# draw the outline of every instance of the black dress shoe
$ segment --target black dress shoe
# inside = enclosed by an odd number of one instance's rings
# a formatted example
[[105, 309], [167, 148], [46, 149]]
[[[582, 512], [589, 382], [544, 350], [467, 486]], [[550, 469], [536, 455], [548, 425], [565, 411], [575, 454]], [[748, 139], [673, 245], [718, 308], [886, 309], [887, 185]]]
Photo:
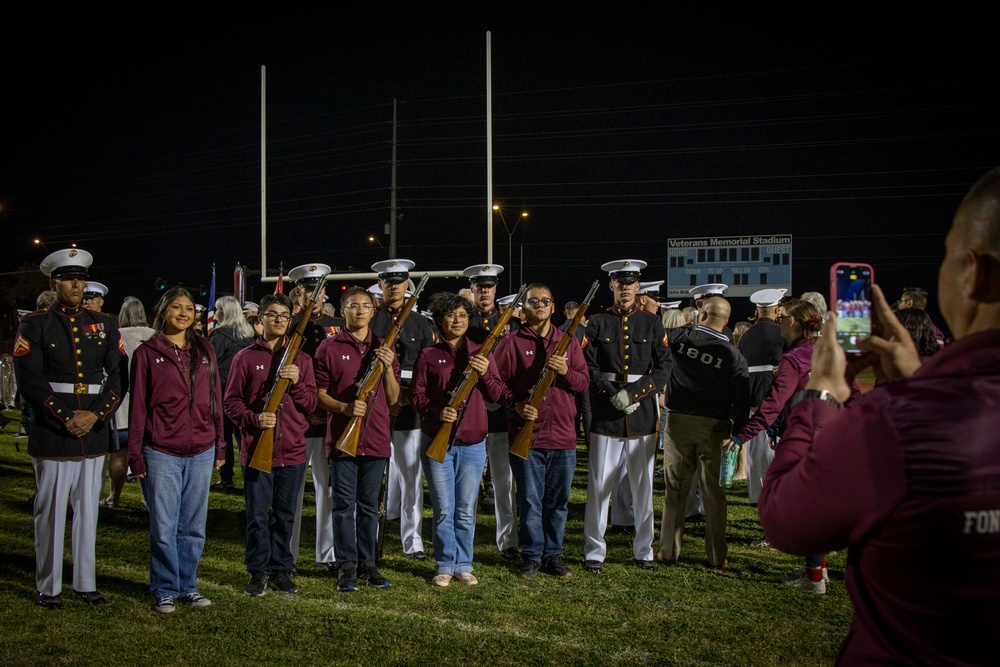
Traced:
[[405, 557], [411, 559], [419, 561], [426, 561], [428, 556], [422, 551], [416, 551], [418, 552], [408, 553], [404, 554]]
[[98, 591], [86, 592], [79, 592], [75, 590], [73, 592], [75, 598], [89, 605], [98, 605], [106, 603], [106, 599]]
[[504, 559], [511, 561], [521, 561], [521, 556], [519, 550], [515, 547], [509, 547], [501, 552]]
[[36, 605], [45, 610], [52, 610], [61, 609], [63, 605], [62, 601], [59, 595], [53, 596], [46, 595], [39, 593], [36, 599]]

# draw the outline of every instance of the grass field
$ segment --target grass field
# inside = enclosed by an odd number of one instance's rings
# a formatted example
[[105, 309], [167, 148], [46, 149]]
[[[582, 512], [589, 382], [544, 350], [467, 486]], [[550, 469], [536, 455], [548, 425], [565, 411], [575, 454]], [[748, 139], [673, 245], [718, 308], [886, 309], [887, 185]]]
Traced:
[[[477, 529], [475, 566], [480, 586], [436, 588], [428, 584], [434, 566], [402, 557], [396, 524], [390, 522], [383, 569], [393, 588], [337, 594], [334, 578], [312, 561], [314, 515], [307, 508], [295, 597], [272, 592], [252, 600], [242, 591], [248, 578], [243, 566], [243, 507], [241, 495], [211, 493], [207, 544], [199, 571], [199, 589], [215, 603], [204, 610], [181, 607], [169, 617], [153, 613], [148, 588], [148, 522], [136, 483], [126, 485], [120, 510], [100, 509], [97, 556], [99, 586], [111, 604], [92, 608], [69, 599], [69, 530], [63, 610], [47, 612], [34, 607], [34, 565], [30, 503], [34, 485], [24, 439], [19, 453], [14, 446], [15, 420], [0, 434], [0, 554], [0, 665], [385, 665], [831, 665], [846, 634], [852, 611], [841, 580], [845, 551], [829, 559], [832, 581], [826, 597], [789, 589], [780, 583], [800, 558], [752, 548], [749, 543], [761, 535], [754, 508], [749, 507], [744, 484], [729, 492], [729, 570], [706, 569], [702, 524], [689, 524], [680, 563], [649, 574], [632, 565], [629, 536], [611, 535], [605, 573], [595, 576], [582, 568], [583, 517], [586, 486], [586, 450], [581, 448], [566, 539], [566, 556], [574, 576], [560, 581], [541, 573], [530, 581], [519, 580], [495, 548], [493, 515], [480, 513]], [[662, 510], [663, 480], [656, 487], [656, 515]], [[430, 547], [429, 502], [424, 525], [425, 543]]]

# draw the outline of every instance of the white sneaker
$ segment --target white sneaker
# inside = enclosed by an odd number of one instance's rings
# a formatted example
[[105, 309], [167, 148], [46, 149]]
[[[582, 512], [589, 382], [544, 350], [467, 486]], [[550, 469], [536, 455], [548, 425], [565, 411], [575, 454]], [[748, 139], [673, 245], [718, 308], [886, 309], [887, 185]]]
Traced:
[[452, 579], [452, 575], [448, 574], [439, 574], [432, 578], [431, 583], [436, 586], [443, 587], [447, 587]]
[[818, 582], [814, 582], [806, 576], [787, 578], [783, 583], [788, 586], [820, 595], [826, 594], [826, 582], [822, 580]]
[[751, 541], [751, 547], [765, 549], [772, 551], [779, 551], [771, 546], [770, 542], [765, 538], [760, 539]]
[[[807, 575], [805, 566], [800, 568], [796, 568], [791, 571], [792, 579], [796, 578], [808, 576]], [[822, 569], [822, 577], [824, 582], [829, 582], [830, 580], [827, 567], [823, 566]]]
[[198, 593], [194, 592], [182, 595], [176, 599], [177, 601], [193, 607], [206, 607], [212, 605], [211, 601]]

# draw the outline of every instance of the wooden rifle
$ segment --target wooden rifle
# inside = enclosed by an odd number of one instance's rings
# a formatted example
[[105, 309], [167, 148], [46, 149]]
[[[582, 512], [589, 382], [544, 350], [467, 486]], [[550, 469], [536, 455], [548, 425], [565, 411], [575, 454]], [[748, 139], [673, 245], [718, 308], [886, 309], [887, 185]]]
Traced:
[[[574, 337], [577, 327], [581, 324], [590, 303], [595, 295], [599, 285], [599, 281], [594, 281], [590, 290], [575, 315], [562, 338], [558, 342], [552, 356], [561, 356], [565, 355], [571, 341]], [[523, 459], [527, 459], [533, 442], [532, 438], [535, 421], [529, 420], [524, 422], [510, 446], [509, 452]], [[548, 390], [556, 379], [556, 372], [548, 368], [543, 368], [542, 373], [531, 391], [527, 404], [536, 409], [544, 399]]]
[[[521, 303], [526, 291], [526, 285], [522, 285], [515, 299], [509, 303], [502, 312], [497, 322], [477, 352], [475, 356], [488, 357], [499, 340], [517, 304]], [[469, 364], [462, 375], [460, 381], [451, 392], [448, 407], [458, 411], [467, 400], [479, 379], [479, 375]], [[426, 455], [441, 464], [452, 440], [452, 434], [457, 422], [442, 422], [437, 433], [426, 450]]]
[[[426, 273], [421, 279], [413, 293], [405, 302], [398, 316], [393, 320], [393, 324], [381, 347], [392, 348], [402, 331], [402, 327], [415, 306], [418, 298], [429, 278]], [[357, 383], [358, 392], [355, 400], [366, 402], [381, 380], [386, 367], [378, 358], [374, 357], [364, 377]], [[353, 416], [335, 444], [336, 449], [356, 457], [364, 417]]]
[[[303, 309], [299, 323], [289, 339], [278, 368], [279, 371], [294, 362], [304, 340], [305, 329], [308, 325], [313, 311], [319, 304], [319, 299], [327, 278], [323, 276], [316, 285], [310, 298]], [[257, 439], [249, 465], [253, 469], [268, 473], [272, 472], [272, 464], [275, 427], [263, 430]], [[284, 396], [291, 384], [290, 380], [276, 377], [275, 381], [265, 401], [265, 407], [263, 411], [269, 413], [276, 413]]]

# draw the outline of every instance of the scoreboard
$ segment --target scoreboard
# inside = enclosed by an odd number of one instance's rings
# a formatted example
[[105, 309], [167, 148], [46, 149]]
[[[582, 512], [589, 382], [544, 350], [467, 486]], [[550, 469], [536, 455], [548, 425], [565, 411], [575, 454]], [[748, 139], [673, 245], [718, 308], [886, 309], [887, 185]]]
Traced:
[[728, 296], [747, 297], [758, 290], [768, 288], [784, 288], [792, 291], [792, 235], [778, 235], [761, 236], [728, 236], [668, 239], [667, 297], [687, 297], [689, 288], [706, 283], [723, 283], [729, 285]]

